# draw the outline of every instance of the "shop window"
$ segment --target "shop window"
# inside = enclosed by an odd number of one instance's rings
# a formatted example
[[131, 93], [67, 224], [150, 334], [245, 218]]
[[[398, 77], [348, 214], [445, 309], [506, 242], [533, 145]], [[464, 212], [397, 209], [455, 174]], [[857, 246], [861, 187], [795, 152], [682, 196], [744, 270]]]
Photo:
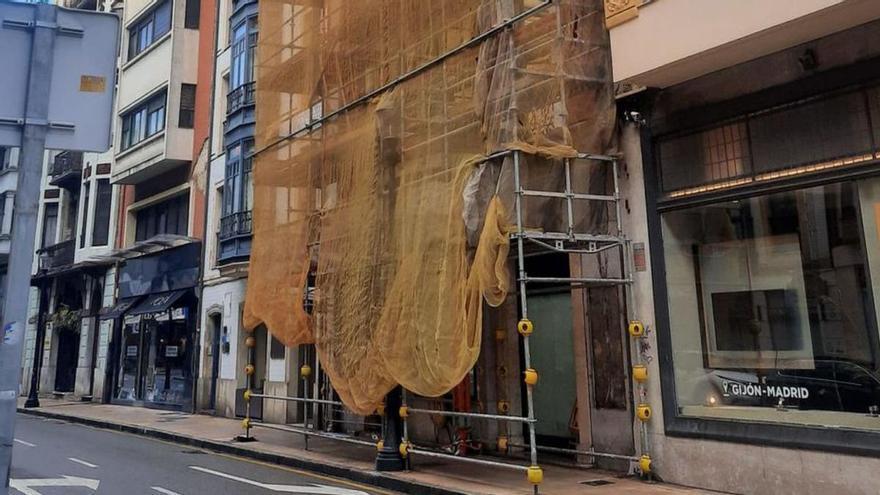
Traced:
[[870, 89], [804, 100], [746, 115], [720, 125], [659, 139], [657, 144], [662, 188], [668, 198], [678, 198], [765, 181], [771, 181], [804, 174], [869, 163], [880, 157], [880, 88]]
[[155, 43], [171, 30], [171, 0], [165, 0], [134, 24], [128, 30], [129, 35], [128, 57], [130, 61]]
[[285, 348], [283, 344], [277, 339], [273, 336], [271, 336], [270, 349], [270, 359], [277, 360], [283, 360], [285, 357]]
[[662, 214], [662, 229], [676, 393], [680, 415], [807, 424], [827, 424], [880, 430], [880, 381], [877, 301], [880, 297], [880, 178], [781, 192], [677, 210]]
[[111, 205], [112, 199], [112, 188], [109, 179], [99, 179], [96, 181], [97, 187], [96, 198], [95, 217], [93, 229], [92, 242], [92, 246], [104, 246], [108, 244], [109, 240], [109, 233], [110, 217], [112, 213]]

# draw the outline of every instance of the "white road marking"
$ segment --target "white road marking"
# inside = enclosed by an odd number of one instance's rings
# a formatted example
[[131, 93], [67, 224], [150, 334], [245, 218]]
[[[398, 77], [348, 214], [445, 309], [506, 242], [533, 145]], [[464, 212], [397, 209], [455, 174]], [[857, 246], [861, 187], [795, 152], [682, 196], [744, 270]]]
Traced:
[[158, 486], [152, 486], [151, 489], [165, 495], [182, 495], [178, 493]]
[[90, 468], [97, 468], [98, 466], [89, 462], [76, 458], [73, 457], [69, 457], [68, 460], [86, 466]]
[[313, 495], [370, 495], [362, 491], [316, 484], [304, 485], [291, 485], [269, 484], [256, 481], [197, 466], [189, 466], [190, 469], [258, 487], [276, 492], [306, 494]]
[[14, 442], [17, 443], [24, 445], [28, 447], [36, 447], [36, 445], [32, 443], [18, 439], [14, 439]]
[[85, 487], [93, 490], [97, 490], [100, 482], [99, 480], [69, 476], [63, 476], [62, 478], [54, 479], [9, 479], [9, 486], [20, 492], [23, 495], [42, 495], [32, 487]]

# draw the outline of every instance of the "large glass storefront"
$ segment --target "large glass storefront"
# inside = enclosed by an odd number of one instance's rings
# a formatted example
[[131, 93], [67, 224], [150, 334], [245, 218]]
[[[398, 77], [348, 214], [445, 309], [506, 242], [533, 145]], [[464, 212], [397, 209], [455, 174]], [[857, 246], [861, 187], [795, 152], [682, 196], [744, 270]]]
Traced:
[[[870, 116], [880, 107], [877, 90], [861, 90], [754, 114], [735, 122], [662, 141], [659, 146], [666, 208], [662, 199], [660, 216], [676, 405], [679, 416], [788, 424], [880, 430], [880, 307], [880, 179], [870, 176], [880, 155], [874, 139], [878, 129]], [[747, 187], [761, 183], [761, 189]]]
[[199, 243], [190, 243], [153, 254], [127, 260], [119, 270], [118, 303], [101, 317], [114, 321], [113, 342], [111, 346], [112, 392], [109, 399], [116, 403], [189, 410], [193, 404], [194, 366], [196, 352], [195, 323], [198, 303], [194, 289], [198, 278]]

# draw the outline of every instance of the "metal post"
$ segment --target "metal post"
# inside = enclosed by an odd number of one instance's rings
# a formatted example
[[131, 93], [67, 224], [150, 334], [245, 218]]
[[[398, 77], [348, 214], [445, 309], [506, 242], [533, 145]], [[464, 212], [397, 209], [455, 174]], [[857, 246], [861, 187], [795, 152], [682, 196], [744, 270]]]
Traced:
[[[523, 198], [521, 180], [520, 151], [515, 151], [513, 155], [514, 171], [515, 202], [517, 229], [517, 253], [519, 286], [522, 318], [527, 320], [528, 314], [527, 297], [526, 292], [528, 279], [525, 269], [524, 244], [523, 206], [522, 202]], [[537, 466], [536, 423], [532, 386], [526, 386], [528, 427], [529, 431], [530, 455], [531, 466]], [[523, 351], [525, 368], [530, 370], [531, 366], [529, 335], [524, 333], [522, 336], [523, 340]], [[538, 494], [538, 485], [534, 484], [534, 492]]]
[[17, 187], [14, 203], [14, 215], [8, 271], [7, 293], [4, 308], [3, 339], [0, 343], [0, 477], [4, 482], [4, 486], [8, 486], [11, 466], [15, 414], [20, 387], [22, 350], [27, 319], [28, 299], [33, 258], [39, 197], [48, 124], [48, 109], [56, 32], [55, 25], [57, 15], [55, 5], [37, 4], [34, 8], [34, 21], [28, 84]]
[[401, 388], [398, 386], [387, 395], [385, 405], [385, 413], [383, 417], [384, 432], [383, 441], [383, 447], [378, 452], [376, 459], [376, 471], [401, 471], [405, 469], [405, 463], [399, 449], [401, 441], [401, 419], [399, 414], [402, 403]]
[[46, 281], [40, 282], [39, 293], [39, 299], [36, 334], [33, 356], [31, 383], [29, 389], [28, 397], [24, 405], [25, 408], [35, 408], [40, 407], [38, 395], [43, 356], [45, 336], [45, 315], [48, 310], [48, 292], [46, 289]]

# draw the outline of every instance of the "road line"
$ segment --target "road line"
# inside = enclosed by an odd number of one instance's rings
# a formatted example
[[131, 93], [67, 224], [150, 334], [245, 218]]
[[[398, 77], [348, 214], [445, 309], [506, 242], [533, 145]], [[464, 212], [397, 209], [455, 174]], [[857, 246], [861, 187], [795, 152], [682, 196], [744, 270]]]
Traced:
[[96, 465], [83, 460], [72, 457], [69, 457], [68, 460], [86, 466], [90, 468], [97, 468], [98, 466]]
[[178, 493], [158, 486], [152, 486], [151, 489], [165, 495], [182, 495]]
[[36, 447], [36, 445], [32, 443], [18, 439], [14, 439], [14, 442], [17, 443], [24, 445], [28, 447]]
[[201, 472], [262, 488], [269, 491], [288, 493], [292, 493], [314, 495], [370, 495], [363, 491], [323, 485], [310, 484], [306, 486], [302, 485], [286, 485], [265, 483], [197, 466], [191, 466], [188, 468]]

